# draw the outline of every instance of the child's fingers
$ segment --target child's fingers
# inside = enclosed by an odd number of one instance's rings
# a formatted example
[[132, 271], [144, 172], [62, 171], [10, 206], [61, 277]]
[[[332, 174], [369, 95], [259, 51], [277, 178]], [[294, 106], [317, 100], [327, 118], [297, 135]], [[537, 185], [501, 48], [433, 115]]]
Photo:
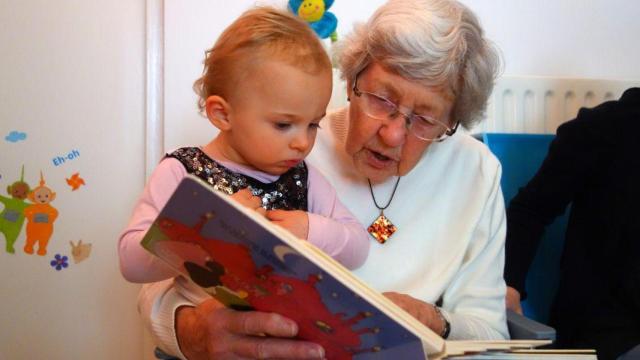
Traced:
[[247, 199], [251, 198], [253, 195], [249, 188], [245, 188], [236, 192], [233, 196], [240, 198]]
[[283, 210], [275, 209], [277, 210], [270, 210], [266, 212], [266, 218], [270, 220], [275, 221], [283, 220], [286, 216], [287, 211]]
[[255, 211], [259, 214], [263, 216], [266, 216], [266, 211], [263, 207], [259, 206], [260, 207], [255, 208]]

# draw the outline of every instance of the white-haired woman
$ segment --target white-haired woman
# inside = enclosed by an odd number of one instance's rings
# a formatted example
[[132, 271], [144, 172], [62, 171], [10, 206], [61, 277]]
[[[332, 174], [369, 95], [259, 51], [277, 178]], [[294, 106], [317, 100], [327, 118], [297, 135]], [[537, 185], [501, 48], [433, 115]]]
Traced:
[[[341, 200], [365, 226], [371, 225], [372, 237], [381, 241], [372, 245], [367, 263], [354, 273], [387, 296], [437, 333], [448, 339], [502, 339], [508, 337], [505, 315], [503, 270], [504, 258], [505, 214], [500, 185], [500, 165], [487, 148], [469, 136], [455, 131], [460, 127], [469, 128], [481, 118], [498, 68], [498, 56], [486, 39], [474, 13], [454, 0], [390, 0], [377, 11], [366, 24], [358, 26], [343, 43], [338, 54], [341, 71], [348, 86], [349, 106], [325, 119], [310, 161], [321, 169], [337, 190]], [[278, 315], [255, 312], [236, 312], [223, 308], [214, 300], [198, 296], [180, 282], [164, 282], [145, 287], [140, 296], [142, 313], [159, 345], [165, 352], [190, 359], [229, 358], [323, 358], [323, 349], [315, 344], [289, 339], [296, 334], [297, 324]], [[380, 224], [383, 209], [386, 217], [398, 230], [390, 235]]]

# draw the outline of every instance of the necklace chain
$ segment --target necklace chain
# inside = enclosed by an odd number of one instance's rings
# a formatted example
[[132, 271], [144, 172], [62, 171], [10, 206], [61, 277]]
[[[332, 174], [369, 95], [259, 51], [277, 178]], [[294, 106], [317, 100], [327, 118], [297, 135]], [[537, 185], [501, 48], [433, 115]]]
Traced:
[[369, 185], [370, 191], [374, 204], [378, 209], [382, 211], [389, 207], [392, 200], [397, 190], [400, 179], [400, 177], [399, 176], [395, 184], [391, 195], [387, 203], [384, 207], [381, 207], [377, 202], [375, 196], [373, 192], [372, 185], [370, 179], [367, 179]]

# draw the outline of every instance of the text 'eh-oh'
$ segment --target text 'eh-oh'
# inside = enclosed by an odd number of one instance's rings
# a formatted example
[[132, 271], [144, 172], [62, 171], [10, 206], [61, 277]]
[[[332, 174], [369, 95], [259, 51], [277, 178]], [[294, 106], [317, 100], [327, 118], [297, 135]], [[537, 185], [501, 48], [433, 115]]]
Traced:
[[67, 160], [71, 160], [75, 159], [80, 156], [80, 152], [78, 150], [74, 149], [67, 154], [63, 156], [57, 156], [52, 159], [53, 165], [58, 166], [64, 164]]

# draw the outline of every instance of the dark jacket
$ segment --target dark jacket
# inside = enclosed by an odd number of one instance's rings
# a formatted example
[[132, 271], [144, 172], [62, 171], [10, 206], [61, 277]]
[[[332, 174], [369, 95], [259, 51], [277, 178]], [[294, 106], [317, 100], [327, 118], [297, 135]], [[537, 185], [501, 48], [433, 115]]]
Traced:
[[507, 212], [507, 232], [505, 276], [507, 284], [523, 292], [526, 275], [545, 227], [572, 203], [561, 264], [560, 283], [551, 315], [551, 322], [558, 332], [558, 345], [562, 347], [583, 347], [597, 348], [599, 359], [612, 359], [640, 342], [640, 88], [633, 88], [626, 91], [618, 101], [609, 101], [591, 109], [580, 109], [577, 118], [560, 126], [541, 167], [531, 181], [512, 199]]

